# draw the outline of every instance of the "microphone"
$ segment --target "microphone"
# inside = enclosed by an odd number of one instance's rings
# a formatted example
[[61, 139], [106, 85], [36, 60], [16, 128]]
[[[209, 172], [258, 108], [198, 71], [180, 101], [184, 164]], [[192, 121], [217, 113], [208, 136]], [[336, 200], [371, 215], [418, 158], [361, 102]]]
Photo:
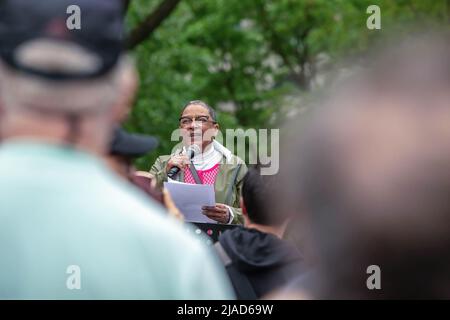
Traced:
[[[190, 161], [196, 154], [197, 154], [201, 151], [199, 146], [195, 144], [193, 144], [189, 146], [187, 150], [187, 155]], [[180, 169], [179, 167], [175, 166], [171, 168], [168, 173], [168, 177], [172, 179], [179, 173]]]

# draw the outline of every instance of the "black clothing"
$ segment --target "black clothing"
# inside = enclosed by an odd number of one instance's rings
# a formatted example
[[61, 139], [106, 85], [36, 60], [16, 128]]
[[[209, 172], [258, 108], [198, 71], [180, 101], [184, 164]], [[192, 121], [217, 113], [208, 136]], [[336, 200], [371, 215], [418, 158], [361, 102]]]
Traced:
[[[229, 259], [229, 264], [225, 263], [226, 268], [236, 292], [238, 299], [255, 299], [260, 298], [274, 290], [279, 289], [284, 286], [290, 281], [302, 275], [305, 271], [301, 254], [292, 244], [271, 234], [260, 232], [260, 231], [239, 226], [231, 230], [226, 231], [220, 235], [219, 242]], [[246, 287], [245, 282], [250, 285]]]

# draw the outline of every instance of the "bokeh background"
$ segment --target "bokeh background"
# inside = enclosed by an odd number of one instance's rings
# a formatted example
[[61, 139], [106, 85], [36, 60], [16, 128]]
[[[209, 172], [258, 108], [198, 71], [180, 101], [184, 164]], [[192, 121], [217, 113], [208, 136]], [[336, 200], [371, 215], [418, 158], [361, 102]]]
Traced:
[[[181, 108], [187, 101], [201, 99], [208, 103], [218, 111], [221, 128], [279, 128], [287, 119], [304, 112], [308, 105], [308, 100], [321, 92], [336, 76], [366, 63], [363, 57], [373, 42], [390, 34], [407, 34], [425, 28], [450, 27], [450, 0], [198, 0], [124, 0], [127, 8], [127, 45], [136, 59], [141, 83], [138, 95], [128, 120], [124, 125], [128, 131], [149, 134], [159, 137], [161, 144], [157, 150], [135, 162], [139, 169], [148, 170], [158, 155], [169, 153], [175, 143], [170, 141], [170, 135], [177, 126]], [[368, 18], [367, 7], [375, 4], [381, 8], [381, 30], [369, 30], [365, 24]]]

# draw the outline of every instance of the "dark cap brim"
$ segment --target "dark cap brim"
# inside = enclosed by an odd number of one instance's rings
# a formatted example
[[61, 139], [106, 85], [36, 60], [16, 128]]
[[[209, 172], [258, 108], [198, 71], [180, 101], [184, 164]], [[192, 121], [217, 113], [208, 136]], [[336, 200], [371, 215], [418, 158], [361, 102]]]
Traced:
[[115, 129], [114, 136], [111, 145], [110, 153], [114, 155], [118, 155], [128, 157], [139, 157], [143, 156], [157, 148], [159, 143], [158, 139], [152, 136], [137, 134], [132, 134], [128, 133], [121, 129]]

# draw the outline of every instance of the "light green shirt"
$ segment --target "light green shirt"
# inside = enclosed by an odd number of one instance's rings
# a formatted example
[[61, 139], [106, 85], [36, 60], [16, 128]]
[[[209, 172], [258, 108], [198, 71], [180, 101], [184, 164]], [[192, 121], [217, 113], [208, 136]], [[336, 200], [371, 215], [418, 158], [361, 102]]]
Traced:
[[163, 209], [105, 168], [103, 163], [90, 155], [65, 147], [26, 142], [4, 143], [0, 148], [0, 299], [229, 299], [234, 297], [225, 273], [216, 256], [204, 244], [188, 235], [180, 225], [166, 217]]

